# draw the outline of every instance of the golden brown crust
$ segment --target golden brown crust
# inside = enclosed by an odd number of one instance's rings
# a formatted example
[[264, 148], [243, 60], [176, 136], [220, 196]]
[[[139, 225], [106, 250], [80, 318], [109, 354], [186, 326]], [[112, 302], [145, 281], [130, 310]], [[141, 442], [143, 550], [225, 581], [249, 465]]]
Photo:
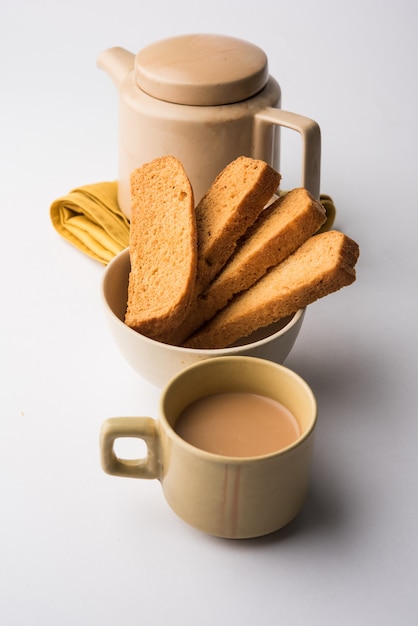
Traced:
[[130, 253], [131, 267], [128, 290], [128, 304], [125, 320], [126, 324], [139, 332], [159, 341], [165, 341], [175, 326], [183, 321], [190, 303], [195, 282], [197, 262], [197, 240], [193, 193], [189, 180], [181, 163], [172, 156], [164, 156], [144, 165], [132, 172], [131, 179], [132, 210], [130, 232]]
[[239, 339], [248, 336], [257, 329], [264, 327], [289, 315], [323, 297], [355, 281], [356, 276], [354, 267], [360, 254], [358, 244], [339, 231], [334, 230], [313, 236], [285, 260], [273, 268], [255, 284], [232, 300], [228, 305], [184, 343], [187, 348], [210, 349], [227, 347]]
[[287, 193], [275, 201], [259, 215], [257, 219], [240, 240], [235, 251], [220, 273], [204, 292], [193, 300], [185, 320], [170, 339], [175, 343], [182, 343], [206, 321], [227, 305], [234, 295], [248, 288], [264, 275], [269, 268], [281, 262], [319, 229], [326, 219], [324, 207], [312, 197], [305, 188], [297, 188]]
[[242, 156], [227, 165], [218, 176], [196, 208], [196, 215], [198, 244], [197, 293], [201, 293], [220, 271], [233, 252], [239, 239], [253, 223], [277, 189], [281, 178], [280, 174], [263, 161]]

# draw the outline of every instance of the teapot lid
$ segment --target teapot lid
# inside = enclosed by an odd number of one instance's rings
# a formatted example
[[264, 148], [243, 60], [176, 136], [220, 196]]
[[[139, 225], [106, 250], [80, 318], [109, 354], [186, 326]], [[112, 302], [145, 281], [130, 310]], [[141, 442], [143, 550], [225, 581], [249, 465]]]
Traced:
[[230, 104], [248, 99], [260, 91], [268, 82], [268, 64], [266, 54], [258, 47], [243, 40], [227, 36], [206, 34], [191, 34], [178, 36], [160, 41], [146, 47], [136, 54], [135, 65], [135, 80], [140, 89], [157, 99], [178, 104], [208, 106]]

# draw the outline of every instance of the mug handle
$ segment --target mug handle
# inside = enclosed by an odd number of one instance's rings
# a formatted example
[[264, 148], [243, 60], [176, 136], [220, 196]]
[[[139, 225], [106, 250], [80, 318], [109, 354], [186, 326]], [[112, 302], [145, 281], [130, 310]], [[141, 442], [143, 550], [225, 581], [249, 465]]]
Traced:
[[[101, 428], [100, 437], [101, 464], [104, 471], [110, 475], [126, 477], [150, 479], [159, 478], [159, 433], [155, 419], [148, 417], [116, 417], [105, 420]], [[147, 454], [144, 458], [136, 459], [122, 459], [117, 456], [114, 449], [114, 442], [119, 438], [138, 438], [145, 442], [147, 449]]]
[[321, 135], [319, 125], [313, 120], [304, 116], [295, 113], [272, 107], [268, 107], [255, 114], [256, 125], [255, 126], [255, 145], [257, 153], [257, 145], [261, 145], [265, 144], [269, 130], [269, 125], [272, 124], [285, 127], [299, 132], [302, 138], [302, 186], [306, 188], [312, 195], [315, 199], [319, 200], [320, 194], [320, 170], [321, 148]]

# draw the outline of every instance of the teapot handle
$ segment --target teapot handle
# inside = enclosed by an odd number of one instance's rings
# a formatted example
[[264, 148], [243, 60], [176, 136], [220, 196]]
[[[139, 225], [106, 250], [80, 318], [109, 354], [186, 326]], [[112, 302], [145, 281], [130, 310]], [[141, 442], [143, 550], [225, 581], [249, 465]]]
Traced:
[[306, 188], [312, 195], [315, 199], [319, 199], [320, 193], [320, 170], [321, 148], [321, 138], [320, 127], [314, 120], [295, 113], [272, 107], [267, 107], [255, 115], [255, 158], [257, 158], [257, 146], [265, 144], [269, 132], [271, 124], [285, 127], [299, 132], [302, 138], [302, 186]]

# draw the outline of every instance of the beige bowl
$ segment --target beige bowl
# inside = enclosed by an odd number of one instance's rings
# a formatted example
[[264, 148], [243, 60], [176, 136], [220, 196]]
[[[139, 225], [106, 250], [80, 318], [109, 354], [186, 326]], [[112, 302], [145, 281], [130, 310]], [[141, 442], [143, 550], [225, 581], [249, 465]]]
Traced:
[[127, 300], [128, 281], [130, 269], [129, 249], [124, 249], [105, 268], [102, 284], [102, 292], [106, 316], [112, 335], [126, 361], [144, 378], [158, 387], [162, 387], [175, 375], [189, 365], [213, 357], [237, 355], [253, 356], [270, 360], [280, 364], [285, 360], [293, 346], [302, 325], [305, 309], [301, 309], [293, 315], [285, 318], [276, 323], [256, 332], [230, 347], [222, 349], [204, 350], [184, 348], [162, 343], [151, 339], [129, 328], [124, 322]]

